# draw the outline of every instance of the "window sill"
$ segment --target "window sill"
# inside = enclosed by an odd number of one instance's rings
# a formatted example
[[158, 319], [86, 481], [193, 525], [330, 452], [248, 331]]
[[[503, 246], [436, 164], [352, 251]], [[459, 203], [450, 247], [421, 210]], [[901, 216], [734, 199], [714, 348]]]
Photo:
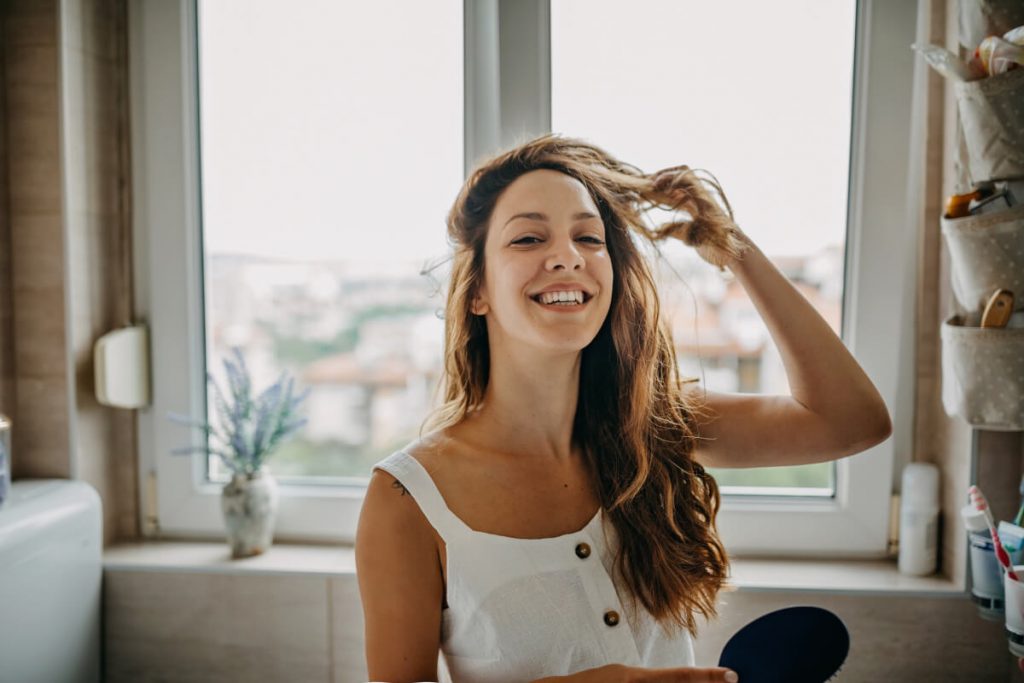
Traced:
[[115, 544], [105, 549], [103, 555], [103, 571], [166, 572], [248, 575], [281, 575], [342, 576], [355, 574], [354, 546], [346, 545], [329, 545], [274, 543], [265, 554], [247, 558], [231, 559], [229, 546], [225, 542], [145, 541]]
[[919, 577], [900, 574], [895, 560], [839, 559], [733, 559], [731, 563], [734, 583], [739, 591], [763, 591], [869, 595], [932, 597], [966, 597], [966, 588], [956, 584], [946, 576], [936, 575]]
[[[355, 574], [354, 547], [347, 545], [321, 545], [276, 543], [262, 556], [232, 560], [226, 544], [210, 542], [147, 541], [114, 545], [104, 550], [103, 561], [104, 571], [201, 573], [245, 575], [298, 575], [343, 576]], [[739, 591], [768, 591], [866, 595], [870, 594], [960, 597], [967, 590], [942, 576], [915, 577], [900, 574], [893, 560], [734, 559], [732, 563], [733, 583]]]

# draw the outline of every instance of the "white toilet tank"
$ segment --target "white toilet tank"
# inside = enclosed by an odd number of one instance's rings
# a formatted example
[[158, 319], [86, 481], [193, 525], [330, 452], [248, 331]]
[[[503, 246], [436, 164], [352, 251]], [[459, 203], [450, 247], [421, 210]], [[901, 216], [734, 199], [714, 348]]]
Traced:
[[0, 507], [0, 683], [94, 683], [100, 681], [100, 622], [102, 567], [102, 525], [101, 502], [96, 490], [85, 482], [54, 479], [24, 479], [13, 482], [8, 497]]

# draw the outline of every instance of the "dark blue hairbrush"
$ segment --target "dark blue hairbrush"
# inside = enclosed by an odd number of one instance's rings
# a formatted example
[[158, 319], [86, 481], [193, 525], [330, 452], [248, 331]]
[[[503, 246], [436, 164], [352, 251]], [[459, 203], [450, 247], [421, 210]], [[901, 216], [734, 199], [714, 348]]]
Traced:
[[748, 624], [730, 638], [722, 651], [718, 665], [736, 671], [741, 683], [823, 683], [836, 674], [848, 655], [850, 641], [849, 634], [842, 620], [830, 611], [814, 606], [794, 606], [767, 613]]

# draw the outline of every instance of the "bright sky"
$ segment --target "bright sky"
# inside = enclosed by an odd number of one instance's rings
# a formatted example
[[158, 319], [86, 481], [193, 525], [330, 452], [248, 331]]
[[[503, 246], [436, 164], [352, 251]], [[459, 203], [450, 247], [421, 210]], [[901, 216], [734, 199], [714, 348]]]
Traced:
[[[424, 261], [446, 254], [444, 219], [462, 180], [462, 0], [402, 1], [381, 3], [308, 0], [289, 4], [286, 13], [272, 0], [220, 0], [200, 3], [200, 63], [204, 222], [207, 249], [212, 253], [239, 253], [304, 260]], [[721, 181], [741, 226], [769, 255], [802, 254], [844, 240], [854, 37], [854, 1], [785, 0], [781, 2], [668, 0], [552, 0], [552, 126], [558, 132], [587, 139], [646, 171], [677, 164], [709, 169]]]

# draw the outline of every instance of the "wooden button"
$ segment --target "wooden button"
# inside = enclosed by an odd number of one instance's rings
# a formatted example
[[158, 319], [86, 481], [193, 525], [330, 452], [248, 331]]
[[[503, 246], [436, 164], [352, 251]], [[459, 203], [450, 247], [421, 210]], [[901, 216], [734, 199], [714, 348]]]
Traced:
[[582, 559], [589, 557], [591, 553], [591, 549], [588, 543], [582, 542], [576, 546], [575, 551], [577, 556]]
[[619, 622], [619, 616], [617, 612], [613, 610], [610, 610], [604, 614], [604, 622], [609, 626], [616, 626]]

